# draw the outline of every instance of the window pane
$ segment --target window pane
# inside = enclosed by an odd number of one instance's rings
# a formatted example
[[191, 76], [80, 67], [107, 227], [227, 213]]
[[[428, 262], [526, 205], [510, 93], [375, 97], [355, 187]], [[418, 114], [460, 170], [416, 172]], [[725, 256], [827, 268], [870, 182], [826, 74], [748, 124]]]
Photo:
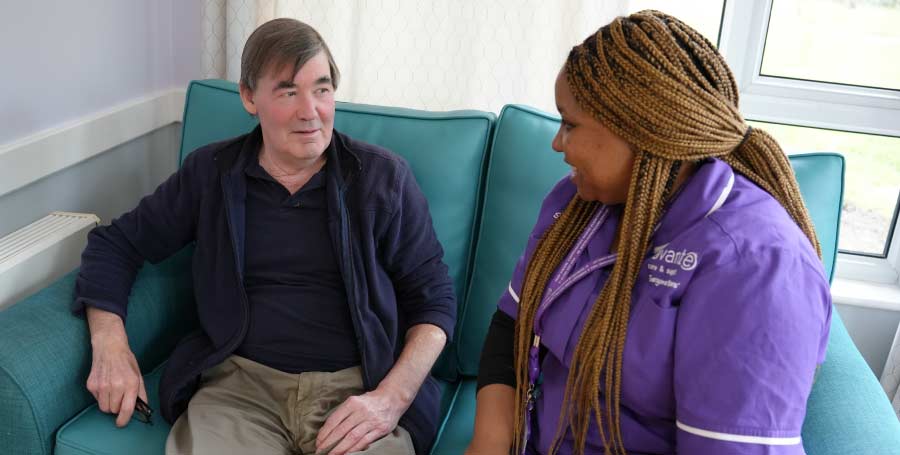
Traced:
[[771, 134], [788, 154], [815, 151], [834, 151], [844, 155], [846, 162], [845, 186], [839, 245], [841, 251], [883, 256], [900, 191], [900, 138], [817, 129], [759, 122], [750, 122], [754, 127], [758, 126]]
[[711, 42], [718, 46], [718, 38], [724, 4], [724, 0], [633, 0], [629, 0], [627, 10], [629, 14], [646, 9], [655, 9], [676, 17], [697, 30]]
[[773, 0], [761, 71], [765, 75], [893, 89], [900, 89], [900, 5], [900, 1], [894, 0]]

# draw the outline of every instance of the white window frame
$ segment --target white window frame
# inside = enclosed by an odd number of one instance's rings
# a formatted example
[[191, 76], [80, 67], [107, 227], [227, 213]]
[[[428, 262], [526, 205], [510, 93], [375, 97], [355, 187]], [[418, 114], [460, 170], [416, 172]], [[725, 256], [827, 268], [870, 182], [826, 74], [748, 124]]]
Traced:
[[[726, 0], [719, 42], [719, 48], [734, 73], [739, 88], [742, 112], [748, 120], [752, 120], [785, 124], [900, 137], [900, 90], [888, 90], [812, 81], [797, 80], [760, 75], [766, 35], [773, 0]], [[877, 284], [880, 290], [885, 284], [897, 289], [900, 266], [900, 227], [895, 224], [886, 259], [852, 254], [839, 253], [836, 265], [836, 279]], [[900, 303], [890, 299], [900, 310]], [[877, 297], [884, 295], [883, 291], [879, 291]]]

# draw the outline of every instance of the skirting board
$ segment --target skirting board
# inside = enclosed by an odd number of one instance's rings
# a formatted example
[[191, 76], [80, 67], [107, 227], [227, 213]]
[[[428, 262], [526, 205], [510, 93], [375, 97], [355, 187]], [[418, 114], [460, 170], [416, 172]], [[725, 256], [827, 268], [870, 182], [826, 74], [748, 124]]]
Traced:
[[185, 93], [184, 89], [170, 89], [149, 95], [82, 118], [70, 123], [39, 132], [7, 144], [0, 145], [0, 196], [12, 192], [42, 178], [86, 160], [96, 155], [167, 125], [181, 121]]

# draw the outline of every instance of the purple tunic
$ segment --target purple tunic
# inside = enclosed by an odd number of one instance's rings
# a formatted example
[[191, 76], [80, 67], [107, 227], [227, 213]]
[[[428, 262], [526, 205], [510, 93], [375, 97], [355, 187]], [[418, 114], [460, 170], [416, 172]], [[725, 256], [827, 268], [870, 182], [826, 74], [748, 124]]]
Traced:
[[[722, 161], [709, 160], [688, 180], [663, 217], [635, 285], [624, 355], [620, 414], [623, 439], [629, 453], [668, 454], [803, 454], [801, 429], [816, 366], [824, 360], [832, 307], [828, 281], [812, 245], [775, 199]], [[537, 400], [530, 446], [546, 454], [556, 431], [569, 366], [585, 320], [609, 274], [611, 266], [592, 272], [565, 291], [545, 313], [542, 345], [548, 349], [541, 366], [544, 390]], [[545, 200], [523, 256], [519, 259], [507, 292], [501, 297], [498, 308], [515, 318], [525, 269], [539, 238], [575, 194], [575, 187], [568, 177], [559, 182]], [[621, 214], [620, 207], [610, 207], [610, 215], [575, 264], [576, 270], [591, 261], [610, 255], [610, 244]], [[592, 421], [586, 453], [604, 453], [595, 425]], [[572, 453], [571, 433], [566, 434], [561, 453]]]

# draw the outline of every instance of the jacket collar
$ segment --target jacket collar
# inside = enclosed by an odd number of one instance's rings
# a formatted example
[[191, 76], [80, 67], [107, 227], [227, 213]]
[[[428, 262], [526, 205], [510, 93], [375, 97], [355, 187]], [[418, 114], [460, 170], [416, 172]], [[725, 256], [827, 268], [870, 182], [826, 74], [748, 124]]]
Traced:
[[[222, 188], [226, 206], [226, 213], [239, 274], [243, 278], [244, 266], [245, 217], [246, 181], [244, 173], [251, 161], [257, 159], [262, 140], [261, 126], [257, 126], [250, 133], [226, 146], [216, 153], [215, 158], [221, 177]], [[343, 195], [347, 186], [361, 168], [360, 158], [351, 150], [351, 139], [334, 130], [331, 142], [325, 152], [332, 165], [326, 166], [326, 170], [329, 218], [342, 224], [335, 226], [335, 233], [349, 232], [346, 223], [346, 209]], [[336, 246], [336, 251], [342, 251], [339, 247], [347, 242], [343, 239]]]

